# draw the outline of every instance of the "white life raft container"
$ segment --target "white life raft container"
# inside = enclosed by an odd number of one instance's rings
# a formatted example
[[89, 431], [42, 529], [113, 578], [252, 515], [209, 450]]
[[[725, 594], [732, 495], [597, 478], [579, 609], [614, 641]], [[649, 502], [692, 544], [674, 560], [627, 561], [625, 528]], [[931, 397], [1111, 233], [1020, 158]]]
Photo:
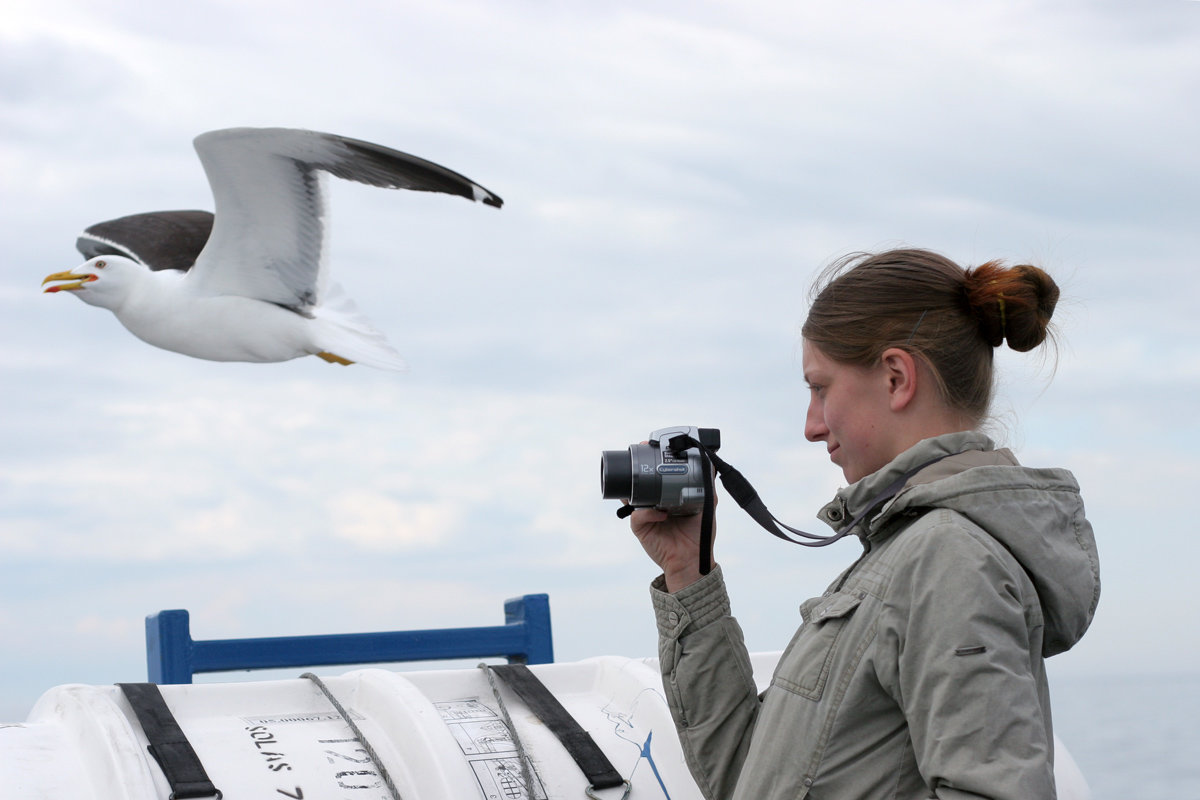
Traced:
[[[508, 800], [588, 797], [588, 780], [552, 731], [501, 681], [492, 682], [482, 669], [454, 669], [408, 672], [366, 669], [321, 679], [362, 733], [362, 741], [314, 681], [304, 679], [160, 686], [161, 693], [212, 782], [227, 800]], [[50, 690], [36, 703], [25, 724], [0, 724], [0, 795], [9, 800], [166, 800], [171, 792], [164, 774], [147, 750], [147, 738], [120, 687], [65, 685]], [[690, 776], [663, 693], [656, 659], [599, 658], [533, 666], [531, 670], [600, 748], [627, 783], [629, 800], [699, 800], [703, 797]], [[1056, 741], [1056, 774], [1059, 800], [1088, 800], [1088, 788], [1070, 755]], [[769, 681], [778, 653], [754, 655], [755, 676], [761, 686]], [[627, 787], [593, 790], [592, 797], [619, 800]], [[389, 774], [394, 795], [381, 772]]]

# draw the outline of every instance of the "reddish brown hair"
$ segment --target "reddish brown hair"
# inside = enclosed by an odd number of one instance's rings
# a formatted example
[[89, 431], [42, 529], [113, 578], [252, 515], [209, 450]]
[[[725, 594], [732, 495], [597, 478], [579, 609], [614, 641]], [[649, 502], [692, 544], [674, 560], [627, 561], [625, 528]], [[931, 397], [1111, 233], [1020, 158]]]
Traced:
[[814, 284], [812, 305], [801, 335], [834, 361], [868, 367], [876, 365], [885, 349], [900, 348], [922, 359], [931, 369], [945, 403], [978, 423], [987, 415], [993, 388], [993, 349], [1004, 343], [1023, 353], [1043, 343], [1050, 334], [1050, 322], [1060, 291], [1050, 275], [1030, 264], [1009, 267], [996, 260], [966, 270], [944, 256], [922, 249], [899, 249], [875, 254], [852, 254], [831, 265]]

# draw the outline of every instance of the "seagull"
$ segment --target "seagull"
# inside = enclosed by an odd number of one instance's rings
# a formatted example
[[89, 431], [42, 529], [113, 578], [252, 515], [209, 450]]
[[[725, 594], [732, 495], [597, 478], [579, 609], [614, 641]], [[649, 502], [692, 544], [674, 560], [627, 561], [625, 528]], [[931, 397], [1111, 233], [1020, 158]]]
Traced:
[[232, 128], [203, 133], [193, 141], [213, 193], [215, 212], [188, 210], [136, 214], [91, 225], [75, 242], [86, 262], [72, 270], [48, 275], [42, 282], [46, 293], [69, 292], [91, 305], [109, 309], [130, 332], [150, 345], [202, 359], [217, 361], [278, 362], [313, 355], [337, 364], [357, 363], [385, 370], [404, 370], [403, 359], [329, 275], [327, 263], [327, 201], [324, 186], [327, 175], [379, 187], [448, 193], [500, 208], [501, 198], [465, 177], [430, 161], [368, 142], [320, 132], [278, 128]]

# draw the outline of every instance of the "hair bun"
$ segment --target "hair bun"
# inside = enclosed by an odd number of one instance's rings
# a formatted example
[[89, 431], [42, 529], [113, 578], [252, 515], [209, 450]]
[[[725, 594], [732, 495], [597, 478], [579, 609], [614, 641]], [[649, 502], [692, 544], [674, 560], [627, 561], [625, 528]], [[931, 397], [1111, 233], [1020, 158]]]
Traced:
[[1022, 265], [1007, 267], [998, 261], [992, 261], [965, 272], [965, 290], [968, 303], [979, 322], [981, 335], [992, 347], [998, 347], [1006, 341], [1011, 349], [1025, 353], [1043, 343], [1048, 336], [1050, 321], [1060, 294], [1057, 284], [1046, 272], [1036, 266]]

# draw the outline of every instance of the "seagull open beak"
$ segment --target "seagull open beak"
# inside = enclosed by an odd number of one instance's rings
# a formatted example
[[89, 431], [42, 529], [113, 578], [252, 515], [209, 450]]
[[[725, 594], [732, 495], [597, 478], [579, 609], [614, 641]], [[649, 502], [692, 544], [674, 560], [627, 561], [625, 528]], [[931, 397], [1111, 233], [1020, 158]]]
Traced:
[[98, 276], [94, 274], [80, 275], [69, 271], [65, 272], [60, 272], [49, 275], [43, 280], [43, 286], [47, 283], [53, 281], [65, 281], [65, 282], [46, 288], [43, 293], [52, 293], [65, 290], [72, 291], [81, 289], [85, 283], [97, 280]]

